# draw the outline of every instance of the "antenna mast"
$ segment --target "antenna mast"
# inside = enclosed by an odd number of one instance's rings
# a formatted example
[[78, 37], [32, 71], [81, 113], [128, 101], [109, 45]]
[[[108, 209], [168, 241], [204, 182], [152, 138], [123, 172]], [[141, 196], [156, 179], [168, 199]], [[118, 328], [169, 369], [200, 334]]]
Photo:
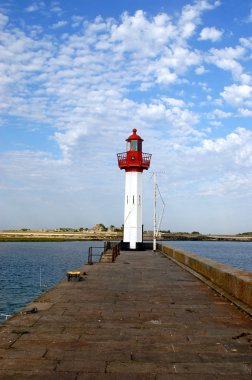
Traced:
[[[159, 231], [160, 227], [164, 212], [165, 207], [165, 203], [160, 192], [159, 188], [157, 184], [157, 171], [154, 171], [153, 173], [154, 191], [154, 209], [153, 222], [154, 220], [153, 227], [153, 251], [156, 251], [156, 241]], [[156, 212], [157, 206], [157, 190], [158, 192], [160, 197], [163, 205], [160, 217], [157, 226], [157, 210]]]

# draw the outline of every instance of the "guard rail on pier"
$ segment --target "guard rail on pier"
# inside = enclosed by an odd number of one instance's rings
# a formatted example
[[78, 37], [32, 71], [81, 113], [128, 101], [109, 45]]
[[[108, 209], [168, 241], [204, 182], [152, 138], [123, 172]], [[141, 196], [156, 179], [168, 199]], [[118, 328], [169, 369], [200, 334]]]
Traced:
[[[104, 246], [93, 246], [89, 247], [88, 256], [88, 264], [91, 265], [94, 263], [94, 259], [95, 258], [97, 258], [97, 260], [95, 260], [95, 262], [100, 262], [102, 257], [102, 256], [106, 254], [106, 252], [111, 252], [111, 261], [113, 262], [115, 261], [117, 256], [120, 254], [120, 243], [118, 243], [107, 241], [109, 242], [104, 242]], [[102, 252], [96, 253], [94, 253], [95, 248], [96, 249], [102, 249]]]
[[[92, 259], [97, 258], [97, 260], [95, 260], [95, 262], [99, 262], [101, 257], [103, 253], [106, 249], [107, 242], [104, 242], [104, 246], [90, 246], [88, 252], [88, 264], [91, 265], [94, 263], [94, 261], [94, 260]], [[93, 251], [98, 249], [101, 250], [101, 249], [103, 250], [98, 253], [96, 250], [95, 252]]]
[[118, 243], [112, 246], [112, 261], [113, 263], [116, 259], [119, 254], [120, 256], [120, 243]]

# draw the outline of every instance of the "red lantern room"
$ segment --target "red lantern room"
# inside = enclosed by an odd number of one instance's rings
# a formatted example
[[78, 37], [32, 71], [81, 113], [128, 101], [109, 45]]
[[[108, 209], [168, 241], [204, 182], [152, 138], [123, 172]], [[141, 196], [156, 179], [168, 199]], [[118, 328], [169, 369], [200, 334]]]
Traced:
[[143, 139], [136, 133], [138, 131], [135, 129], [133, 129], [133, 134], [126, 139], [127, 143], [127, 151], [123, 153], [119, 153], [117, 154], [119, 169], [125, 169], [126, 172], [143, 172], [144, 169], [148, 170], [149, 166], [150, 166], [151, 154], [145, 153], [142, 152], [142, 143]]

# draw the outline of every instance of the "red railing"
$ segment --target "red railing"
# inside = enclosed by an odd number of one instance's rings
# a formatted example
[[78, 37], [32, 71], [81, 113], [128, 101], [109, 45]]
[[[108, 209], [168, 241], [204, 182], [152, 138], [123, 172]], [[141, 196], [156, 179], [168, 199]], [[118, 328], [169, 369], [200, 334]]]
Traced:
[[[112, 262], [114, 262], [115, 261], [117, 256], [120, 255], [120, 243], [106, 242], [104, 242], [104, 247], [98, 246], [100, 247], [95, 247], [93, 246], [89, 247], [88, 254], [88, 264], [91, 265], [95, 262], [99, 262], [104, 252], [108, 250], [112, 250]], [[102, 248], [103, 249], [102, 252], [98, 253], [94, 253], [93, 249], [100, 249]], [[94, 258], [98, 258], [95, 260], [94, 262]]]
[[112, 247], [112, 261], [113, 263], [116, 259], [119, 254], [120, 256], [120, 243], [117, 244]]
[[123, 153], [119, 153], [117, 154], [118, 162], [119, 166], [127, 163], [127, 153], [125, 152]]
[[[93, 246], [89, 247], [88, 254], [88, 264], [91, 265], [95, 262], [99, 262], [101, 257], [103, 253], [106, 249], [107, 245], [107, 242], [104, 242], [104, 246]], [[102, 249], [103, 250], [98, 253], [97, 252], [96, 250], [95, 252], [93, 251], [98, 249]], [[95, 261], [94, 258], [97, 258]]]
[[122, 152], [124, 153], [119, 153], [117, 154], [118, 162], [119, 167], [122, 169], [129, 167], [140, 167], [144, 169], [148, 169], [150, 165], [151, 157], [152, 155], [148, 153], [140, 153], [140, 160], [139, 158], [139, 154], [137, 155], [136, 160], [131, 161], [133, 160], [130, 158], [130, 154], [127, 155], [127, 152]]

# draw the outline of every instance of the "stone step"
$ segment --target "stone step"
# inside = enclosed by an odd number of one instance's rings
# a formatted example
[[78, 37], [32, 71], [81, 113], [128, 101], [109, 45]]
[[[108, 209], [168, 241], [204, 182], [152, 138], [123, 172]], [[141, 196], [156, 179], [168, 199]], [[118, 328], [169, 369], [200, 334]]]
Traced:
[[101, 258], [100, 262], [103, 263], [111, 263], [113, 259], [113, 255], [112, 250], [108, 250], [104, 252]]

